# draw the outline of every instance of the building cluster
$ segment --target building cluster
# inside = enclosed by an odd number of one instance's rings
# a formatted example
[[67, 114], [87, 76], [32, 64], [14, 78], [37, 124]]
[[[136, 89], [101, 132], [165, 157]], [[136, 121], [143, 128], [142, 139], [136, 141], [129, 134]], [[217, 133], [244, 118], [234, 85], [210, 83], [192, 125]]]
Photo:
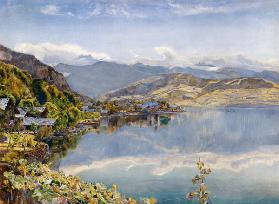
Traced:
[[[32, 126], [42, 127], [43, 126], [54, 126], [56, 121], [56, 120], [51, 118], [47, 118], [48, 112], [47, 108], [43, 106], [35, 107], [17, 107], [15, 106], [10, 98], [0, 98], [0, 112], [1, 116], [4, 121], [1, 121], [3, 127], [6, 128], [12, 127], [16, 124], [21, 129], [27, 129], [31, 127]], [[35, 115], [33, 114], [36, 113]]]
[[[89, 102], [88, 103], [84, 103], [84, 105], [82, 107], [82, 111], [86, 113], [91, 113], [98, 112], [102, 114], [103, 115], [104, 115], [108, 114], [108, 110], [104, 109], [101, 109], [103, 108], [97, 106], [93, 106], [93, 104]], [[95, 108], [92, 108], [93, 107]]]

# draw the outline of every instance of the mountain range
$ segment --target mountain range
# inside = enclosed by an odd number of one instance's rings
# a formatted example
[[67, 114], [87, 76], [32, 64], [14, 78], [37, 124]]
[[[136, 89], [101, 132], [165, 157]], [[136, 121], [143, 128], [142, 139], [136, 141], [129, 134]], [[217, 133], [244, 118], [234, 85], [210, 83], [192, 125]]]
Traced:
[[147, 100], [155, 99], [160, 100], [165, 100], [172, 104], [184, 106], [226, 106], [249, 105], [279, 105], [279, 84], [259, 78], [249, 78], [245, 77], [228, 79], [205, 79], [193, 76], [193, 75], [182, 73], [173, 73], [169, 74], [164, 74], [147, 78], [134, 83], [124, 88], [109, 92], [101, 97], [102, 100], [122, 100], [126, 99]]
[[90, 99], [76, 92], [92, 97], [96, 97], [103, 100], [119, 100], [128, 98], [148, 100], [152, 98], [166, 100], [173, 104], [181, 105], [200, 106], [218, 106], [247, 104], [262, 105], [279, 105], [279, 73], [274, 71], [256, 71], [241, 67], [220, 67], [220, 61], [216, 66], [214, 62], [208, 63], [202, 62], [190, 67], [175, 67], [153, 66], [147, 65], [140, 63], [130, 65], [104, 61], [98, 61], [91, 65], [81, 66], [77, 66], [62, 64], [52, 67], [41, 62], [33, 56], [13, 51], [1, 45], [0, 46], [0, 61], [16, 66], [32, 75], [33, 79], [40, 79], [44, 80], [49, 84], [55, 85], [59, 90], [70, 91], [84, 101]]
[[[148, 77], [157, 76], [162, 74], [181, 73], [190, 74], [196, 77], [207, 79], [227, 79], [245, 77], [253, 77], [265, 79], [279, 84], [279, 73], [274, 71], [269, 71], [267, 70], [258, 72], [256, 71], [238, 67], [223, 67], [219, 68], [217, 65], [211, 64], [210, 65], [202, 63], [192, 67], [177, 67], [151, 66], [140, 63], [129, 65], [103, 61], [99, 61], [91, 65], [81, 66], [76, 66], [64, 64], [59, 64], [54, 67], [57, 71], [61, 72], [67, 79], [72, 89], [86, 95], [93, 97], [101, 96], [107, 92], [127, 86], [130, 84]], [[208, 71], [208, 67], [214, 71]]]

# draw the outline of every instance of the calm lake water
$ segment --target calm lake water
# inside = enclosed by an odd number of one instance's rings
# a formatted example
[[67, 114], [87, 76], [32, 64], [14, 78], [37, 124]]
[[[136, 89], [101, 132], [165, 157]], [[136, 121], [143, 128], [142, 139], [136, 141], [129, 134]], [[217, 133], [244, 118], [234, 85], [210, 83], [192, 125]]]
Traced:
[[194, 201], [185, 200], [185, 194], [194, 189], [190, 180], [196, 173], [195, 164], [199, 157], [214, 171], [207, 180], [212, 202], [216, 204], [274, 204], [279, 203], [279, 108], [229, 108], [227, 109], [189, 109], [184, 113], [171, 116], [171, 120], [157, 116], [117, 118], [102, 122], [102, 130], [98, 133], [90, 133], [83, 136], [77, 148], [68, 153], [66, 157], [61, 160], [59, 168], [66, 173], [80, 176], [84, 180], [104, 183], [110, 185], [114, 183], [118, 184], [120, 191], [127, 195], [132, 195], [137, 198], [153, 196], [161, 203], [199, 203]]

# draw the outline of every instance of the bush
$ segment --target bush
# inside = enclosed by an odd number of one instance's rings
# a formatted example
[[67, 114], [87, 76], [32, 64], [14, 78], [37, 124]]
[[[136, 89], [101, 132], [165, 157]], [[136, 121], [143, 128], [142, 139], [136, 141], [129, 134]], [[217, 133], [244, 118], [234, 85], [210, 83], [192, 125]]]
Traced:
[[45, 104], [48, 100], [49, 102], [50, 97], [48, 93], [45, 89], [47, 84], [42, 80], [33, 80], [33, 85], [32, 83], [34, 94], [35, 92], [35, 95], [40, 104]]
[[68, 111], [68, 124], [69, 126], [73, 126], [77, 124], [75, 123], [79, 122], [77, 121], [80, 120], [82, 116], [81, 112], [78, 108], [74, 107], [71, 107]]
[[37, 103], [36, 99], [33, 98], [29, 99], [31, 98], [27, 99], [21, 99], [18, 105], [18, 106], [22, 108], [27, 107], [31, 107], [29, 108], [33, 107], [35, 107], [33, 106]]
[[52, 127], [44, 126], [42, 127], [40, 127], [37, 134], [38, 138], [41, 140], [53, 134], [53, 130]]

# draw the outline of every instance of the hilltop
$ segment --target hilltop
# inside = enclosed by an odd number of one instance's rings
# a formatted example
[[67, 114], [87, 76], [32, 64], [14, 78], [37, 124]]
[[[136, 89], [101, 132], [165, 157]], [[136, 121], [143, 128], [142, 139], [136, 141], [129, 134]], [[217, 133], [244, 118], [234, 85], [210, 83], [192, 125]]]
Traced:
[[273, 82], [259, 78], [250, 78], [244, 77], [238, 78], [217, 80], [215, 79], [205, 79], [182, 73], [173, 73], [171, 74], [164, 74], [157, 76], [147, 78], [134, 83], [126, 87], [107, 93], [100, 98], [103, 100], [107, 100], [136, 99], [140, 100], [161, 99], [165, 100], [172, 104], [187, 106], [220, 106], [243, 105], [279, 105], [279, 85]]

